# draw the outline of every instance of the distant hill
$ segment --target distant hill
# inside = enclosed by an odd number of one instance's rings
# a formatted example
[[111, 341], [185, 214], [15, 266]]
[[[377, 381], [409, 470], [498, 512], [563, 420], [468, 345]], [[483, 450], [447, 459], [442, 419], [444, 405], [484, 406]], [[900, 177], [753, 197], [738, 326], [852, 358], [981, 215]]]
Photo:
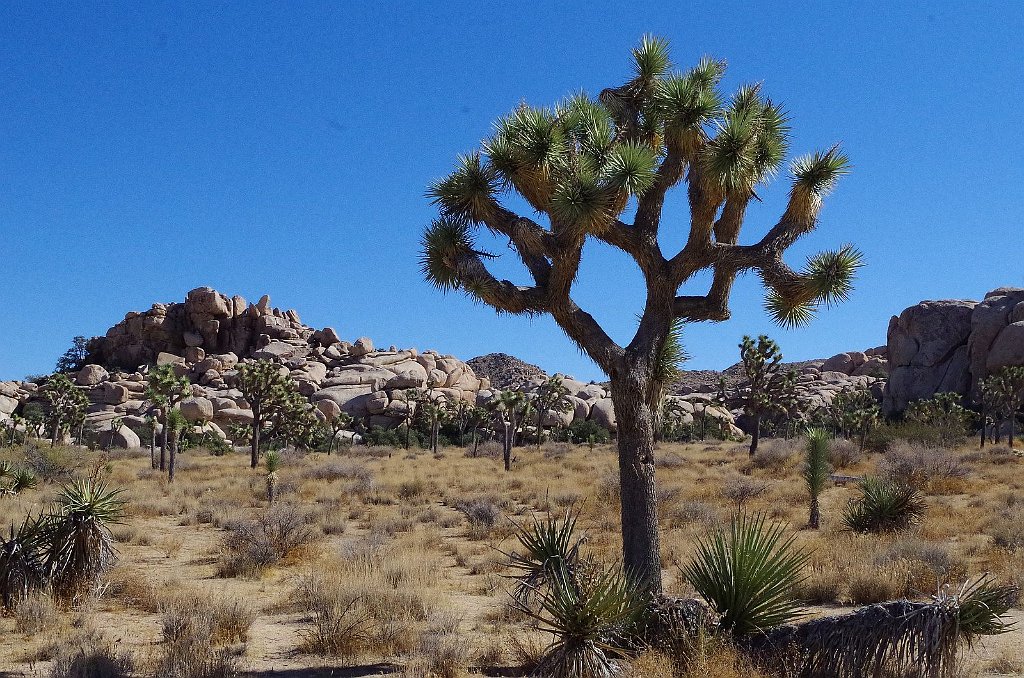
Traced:
[[503, 353], [493, 353], [469, 359], [466, 364], [470, 366], [477, 377], [489, 379], [493, 389], [505, 390], [517, 388], [534, 376], [548, 376], [540, 367], [525, 362], [513, 356]]

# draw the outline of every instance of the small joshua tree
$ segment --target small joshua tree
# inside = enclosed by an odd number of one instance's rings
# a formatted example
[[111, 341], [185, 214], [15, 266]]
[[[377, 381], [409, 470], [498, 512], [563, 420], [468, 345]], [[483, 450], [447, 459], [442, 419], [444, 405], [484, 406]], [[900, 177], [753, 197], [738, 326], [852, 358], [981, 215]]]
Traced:
[[836, 426], [845, 438], [849, 438], [853, 435], [858, 435], [860, 451], [863, 451], [867, 435], [877, 424], [880, 419], [881, 411], [878, 402], [868, 388], [854, 388], [843, 390], [835, 395], [829, 410]]
[[353, 418], [348, 414], [344, 412], [340, 412], [330, 421], [331, 439], [328, 448], [328, 455], [329, 457], [334, 448], [335, 443], [338, 439], [341, 432], [346, 430], [353, 424]]
[[[847, 157], [836, 147], [797, 159], [791, 166], [792, 184], [783, 216], [752, 245], [738, 242], [748, 208], [760, 187], [776, 174], [788, 152], [789, 120], [782, 107], [764, 95], [760, 85], [743, 86], [728, 99], [719, 89], [726, 64], [707, 57], [687, 72], [674, 72], [665, 40], [647, 37], [633, 51], [633, 74], [625, 84], [603, 90], [595, 100], [581, 93], [550, 109], [521, 105], [497, 122], [495, 134], [477, 151], [460, 158], [454, 171], [428, 190], [441, 215], [424, 232], [421, 261], [425, 277], [442, 290], [460, 289], [501, 312], [525, 315], [550, 314], [572, 341], [608, 375], [617, 424], [624, 565], [651, 591], [661, 590], [661, 575], [654, 454], [655, 367], [674, 322], [724, 321], [730, 317], [729, 297], [738, 274], [755, 271], [768, 289], [766, 307], [774, 319], [785, 326], [809, 322], [816, 307], [847, 299], [861, 255], [850, 246], [812, 257], [801, 273], [784, 264], [782, 254], [800, 238], [815, 229], [824, 198], [848, 168]], [[643, 275], [647, 296], [637, 330], [627, 346], [619, 345], [572, 296], [587, 239], [601, 241], [628, 254]], [[481, 250], [474, 237], [480, 226], [508, 241], [530, 278], [527, 285], [499, 279], [486, 267], [492, 255]], [[667, 196], [677, 186], [689, 205], [689, 222], [661, 223]], [[663, 251], [659, 230], [689, 231], [679, 251]], [[706, 278], [711, 281], [706, 293], [680, 294], [683, 285]], [[507, 205], [523, 199], [539, 220], [513, 212]], [[627, 208], [634, 209], [632, 224], [624, 220]]]
[[268, 503], [273, 504], [275, 500], [278, 480], [277, 471], [280, 466], [281, 456], [279, 452], [275, 451], [269, 451], [264, 456], [264, 460], [267, 472], [266, 477], [266, 486]]
[[503, 458], [505, 471], [511, 471], [512, 449], [518, 425], [519, 417], [525, 398], [523, 394], [517, 391], [506, 390], [499, 393], [497, 398], [491, 402], [491, 409], [498, 423], [503, 428]]
[[183, 400], [191, 395], [191, 386], [187, 377], [183, 376], [179, 377], [175, 374], [173, 365], [151, 366], [148, 378], [148, 387], [145, 395], [159, 413], [160, 421], [163, 426], [161, 437], [160, 462], [160, 470], [166, 470], [166, 461], [170, 433], [167, 421], [170, 412]]
[[78, 389], [66, 374], [56, 373], [47, 378], [41, 390], [43, 395], [49, 403], [50, 407], [51, 447], [56, 446], [58, 439], [67, 427], [73, 424], [79, 413], [83, 413], [89, 404], [88, 397]]
[[741, 360], [746, 378], [746, 385], [736, 390], [729, 400], [741, 405], [751, 420], [752, 429], [749, 456], [755, 455], [759, 441], [762, 418], [775, 413], [785, 413], [791, 410], [795, 401], [796, 383], [796, 373], [792, 370], [783, 370], [782, 360], [783, 356], [777, 344], [765, 335], [760, 335], [756, 342], [749, 336], [744, 336], [739, 346]]
[[980, 387], [983, 397], [991, 406], [991, 411], [995, 421], [996, 439], [998, 442], [1004, 422], [1009, 424], [1008, 441], [1011, 450], [1014, 446], [1016, 417], [1024, 399], [1024, 366], [1005, 366], [981, 382]]
[[565, 386], [561, 377], [556, 375], [551, 377], [537, 388], [533, 401], [533, 405], [536, 410], [537, 433], [536, 440], [537, 447], [542, 446], [544, 418], [547, 412], [565, 413], [573, 410], [573, 404], [569, 397], [569, 389]]
[[808, 526], [813, 529], [818, 529], [820, 521], [819, 496], [824, 491], [832, 470], [829, 461], [829, 446], [831, 437], [827, 430], [819, 428], [807, 430], [806, 439], [806, 456], [802, 471], [802, 475], [808, 490], [810, 505]]
[[289, 397], [296, 392], [296, 386], [278, 364], [268, 360], [259, 360], [238, 365], [237, 387], [249, 403], [253, 414], [250, 438], [250, 467], [255, 470], [259, 464], [260, 442], [263, 429], [284, 411], [292, 408], [294, 398]]
[[168, 437], [169, 443], [169, 459], [167, 464], [168, 482], [173, 482], [175, 477], [176, 463], [177, 454], [182, 436], [185, 430], [191, 425], [179, 409], [172, 409], [165, 415], [164, 419], [165, 437]]

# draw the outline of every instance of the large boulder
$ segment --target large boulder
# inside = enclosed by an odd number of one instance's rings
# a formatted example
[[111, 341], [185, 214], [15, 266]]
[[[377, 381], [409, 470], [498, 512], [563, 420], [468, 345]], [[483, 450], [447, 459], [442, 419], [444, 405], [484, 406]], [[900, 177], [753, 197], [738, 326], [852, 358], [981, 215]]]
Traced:
[[617, 423], [612, 400], [609, 398], [603, 398], [597, 400], [592, 403], [590, 413], [590, 419], [599, 425], [615, 433], [617, 427]]
[[950, 391], [966, 394], [970, 383], [970, 373], [968, 359], [968, 341], [971, 334], [972, 314], [978, 302], [963, 300], [922, 301], [890, 319], [887, 348], [890, 372], [882, 408], [888, 413], [900, 412], [913, 400], [929, 397], [937, 392]]
[[76, 377], [76, 384], [83, 386], [95, 386], [108, 379], [109, 375], [106, 369], [99, 365], [91, 364], [84, 367], [79, 371]]
[[205, 423], [214, 419], [214, 406], [211, 400], [205, 397], [192, 397], [184, 400], [179, 404], [179, 408], [186, 420], [193, 424], [198, 423]]

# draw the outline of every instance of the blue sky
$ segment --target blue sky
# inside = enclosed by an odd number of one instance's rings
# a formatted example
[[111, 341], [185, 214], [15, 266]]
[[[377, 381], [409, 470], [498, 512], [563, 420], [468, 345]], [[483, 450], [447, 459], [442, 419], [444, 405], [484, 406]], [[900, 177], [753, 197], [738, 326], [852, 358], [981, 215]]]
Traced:
[[[794, 154], [843, 143], [854, 165], [824, 209], [819, 229], [789, 253], [797, 265], [812, 251], [855, 242], [869, 262], [848, 305], [822, 312], [813, 326], [789, 332], [774, 328], [761, 310], [762, 290], [753, 276], [736, 285], [730, 322], [687, 328], [690, 368], [721, 368], [735, 362], [740, 335], [769, 332], [793, 360], [882, 345], [890, 315], [923, 298], [977, 298], [998, 285], [1023, 285], [1021, 209], [1024, 197], [1023, 13], [1017, 3], [831, 3], [827, 2], [543, 3], [532, 9], [509, 3], [452, 0], [442, 3], [115, 3], [4, 2], [0, 9], [0, 275], [0, 379], [47, 372], [75, 334], [93, 335], [155, 301], [179, 300], [200, 284], [297, 310], [308, 325], [333, 325], [343, 337], [371, 336], [378, 344], [437, 348], [464, 358], [500, 350], [583, 379], [601, 376], [550, 320], [499, 316], [457, 294], [442, 295], [421, 280], [417, 262], [419, 233], [433, 215], [423, 190], [490, 132], [492, 121], [522, 101], [548, 105], [581, 88], [593, 94], [629, 76], [629, 50], [646, 31], [670, 38], [675, 63], [685, 69], [705, 53], [729, 60], [727, 87], [757, 81], [792, 114]], [[625, 258], [599, 245], [588, 245], [575, 297], [621, 341], [628, 341], [642, 300], [641, 279]], [[776, 180], [748, 216], [745, 240], [754, 240], [777, 219], [787, 186]], [[679, 244], [686, 227], [685, 196], [674, 195], [663, 222], [665, 248]], [[517, 267], [502, 262], [498, 271], [516, 280]]]

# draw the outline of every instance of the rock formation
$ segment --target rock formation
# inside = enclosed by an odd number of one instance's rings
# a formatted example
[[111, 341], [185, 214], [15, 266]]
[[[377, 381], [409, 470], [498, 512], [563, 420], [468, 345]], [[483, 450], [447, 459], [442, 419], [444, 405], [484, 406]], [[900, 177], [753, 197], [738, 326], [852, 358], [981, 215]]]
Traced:
[[546, 373], [539, 367], [525, 362], [513, 356], [503, 353], [492, 353], [467, 360], [467, 363], [479, 377], [487, 377], [490, 381], [492, 388], [501, 390], [516, 389], [535, 377], [547, 377]]
[[887, 414], [902, 412], [909, 402], [943, 392], [957, 392], [970, 401], [976, 397], [978, 381], [1002, 366], [1024, 364], [1024, 288], [1000, 288], [987, 293], [983, 301], [955, 300], [925, 301], [910, 307], [891, 319], [888, 331], [888, 353], [892, 367], [889, 381], [885, 390], [883, 406]]

